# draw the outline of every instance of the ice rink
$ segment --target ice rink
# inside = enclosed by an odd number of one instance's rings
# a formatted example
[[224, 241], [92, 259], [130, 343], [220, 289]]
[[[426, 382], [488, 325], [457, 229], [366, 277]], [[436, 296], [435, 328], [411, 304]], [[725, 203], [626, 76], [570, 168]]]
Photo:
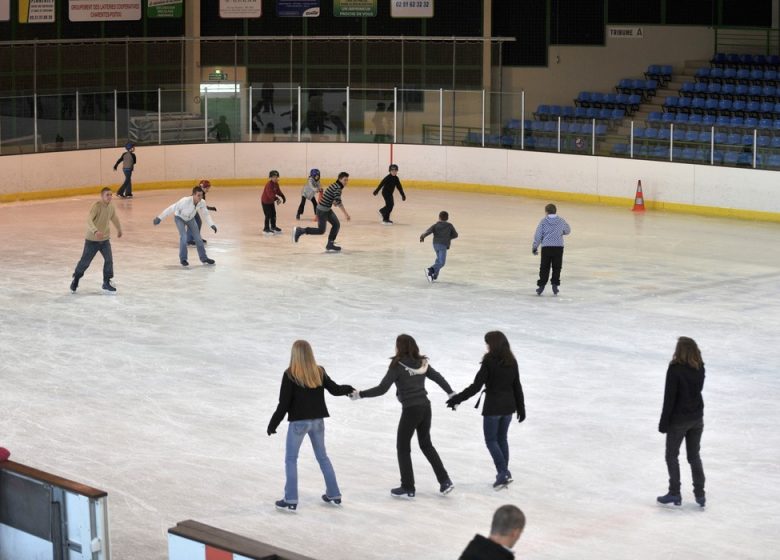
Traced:
[[[628, 209], [559, 203], [559, 213], [570, 222], [560, 296], [534, 294], [539, 259], [530, 254], [531, 239], [547, 200], [409, 189], [407, 203], [396, 197], [395, 226], [382, 227], [376, 211], [382, 203], [368, 188], [347, 188], [343, 199], [353, 221], [342, 220], [342, 254], [325, 254], [325, 238], [303, 237], [297, 246], [289, 239], [301, 186], [281, 179], [289, 203], [279, 208], [283, 235], [264, 238], [258, 188], [213, 187], [208, 197], [220, 233], [205, 232], [214, 267], [201, 266], [192, 248], [189, 270], [178, 265], [178, 237], [171, 217], [155, 228], [151, 219], [188, 191], [136, 191], [134, 200], [115, 200], [125, 236], [112, 235], [117, 295], [104, 295], [100, 289], [102, 260], [98, 254], [74, 296], [67, 289], [82, 249], [87, 211], [97, 196], [0, 205], [2, 273], [0, 277], [0, 444], [11, 449], [13, 459], [108, 491], [113, 559], [166, 560], [166, 529], [190, 518], [320, 559], [455, 560], [475, 533], [487, 534], [493, 510], [508, 502], [523, 508], [529, 523], [515, 550], [521, 559], [767, 559], [780, 550], [780, 271], [780, 225], [652, 212], [638, 216]], [[433, 409], [433, 440], [457, 488], [441, 498], [433, 473], [413, 441], [417, 496], [413, 502], [391, 499], [389, 489], [399, 484], [394, 435], [401, 410], [392, 390], [384, 397], [356, 402], [329, 396], [326, 441], [344, 497], [344, 508], [332, 509], [319, 500], [325, 487], [310, 446], [304, 444], [299, 462], [300, 502], [296, 516], [275, 511], [272, 503], [283, 496], [285, 424], [273, 438], [265, 435], [293, 340], [309, 339], [318, 360], [335, 380], [364, 390], [382, 379], [399, 333], [411, 333], [431, 362], [459, 392], [472, 381], [484, 350], [483, 334], [495, 328], [506, 332], [519, 362], [528, 420], [510, 427], [511, 468], [515, 481], [507, 491], [493, 492], [494, 467], [482, 439], [481, 418], [471, 399], [454, 412], [445, 407], [445, 392], [428, 382]], [[667, 486], [663, 436], [657, 432], [667, 364], [680, 334], [698, 340], [707, 369], [702, 457], [707, 478], [708, 507], [703, 512], [693, 502], [689, 468], [682, 454], [683, 506], [670, 511], [654, 503]], [[459, 232], [438, 282], [429, 285], [422, 270], [434, 261], [430, 240], [417, 239], [444, 208]]]

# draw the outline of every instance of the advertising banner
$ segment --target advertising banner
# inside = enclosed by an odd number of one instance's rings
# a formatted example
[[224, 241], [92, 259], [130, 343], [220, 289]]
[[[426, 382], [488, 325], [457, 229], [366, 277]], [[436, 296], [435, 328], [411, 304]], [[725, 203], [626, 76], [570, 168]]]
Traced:
[[55, 0], [19, 0], [19, 23], [50, 23], [55, 21]]
[[146, 14], [147, 18], [181, 18], [183, 14], [183, 0], [147, 0], [147, 5]]
[[220, 13], [220, 17], [225, 18], [259, 18], [262, 14], [262, 0], [219, 0]]
[[432, 18], [434, 13], [433, 10], [433, 0], [391, 0], [391, 17], [398, 18]]
[[320, 0], [277, 0], [277, 17], [320, 17]]
[[339, 17], [375, 17], [377, 14], [377, 0], [334, 0], [334, 16]]
[[134, 0], [94, 2], [87, 0], [69, 0], [69, 20], [73, 22], [121, 21], [135, 21], [140, 20], [142, 15], [141, 0]]
[[10, 21], [10, 0], [0, 0], [0, 21]]

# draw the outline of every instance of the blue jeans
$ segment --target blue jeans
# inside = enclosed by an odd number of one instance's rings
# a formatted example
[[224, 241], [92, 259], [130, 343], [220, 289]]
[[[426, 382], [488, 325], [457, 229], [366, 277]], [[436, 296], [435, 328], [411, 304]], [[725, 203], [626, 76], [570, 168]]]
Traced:
[[446, 245], [434, 243], [433, 247], [436, 254], [436, 259], [435, 263], [431, 267], [434, 272], [433, 276], [438, 276], [440, 269], [444, 267], [446, 262], [447, 249]]
[[509, 450], [508, 446], [507, 437], [508, 430], [512, 419], [512, 414], [500, 416], [483, 416], [483, 430], [485, 442], [493, 460], [498, 474], [500, 476], [508, 473]]
[[131, 177], [134, 169], [127, 169], [123, 168], [125, 179], [123, 183], [117, 193], [120, 196], [132, 196], [132, 188]]
[[289, 503], [298, 504], [298, 487], [297, 462], [299, 450], [306, 435], [310, 438], [314, 453], [324, 477], [326, 486], [326, 495], [330, 498], [342, 498], [337, 482], [334, 470], [326, 451], [324, 437], [324, 419], [301, 420], [289, 422], [286, 443], [285, 465], [286, 481], [284, 493], [284, 501]]
[[[199, 232], [200, 232], [202, 225], [202, 220], [199, 213], [196, 213], [195, 218], [196, 226]], [[194, 237], [193, 237], [191, 232], [188, 232], [187, 237], [187, 243], [194, 242]]]
[[188, 253], [187, 242], [187, 230], [190, 233], [196, 244], [197, 251], [201, 262], [205, 262], [208, 257], [196, 222], [194, 218], [186, 223], [182, 218], [176, 216], [175, 221], [180, 237], [180, 247], [179, 254], [180, 260], [187, 260]]

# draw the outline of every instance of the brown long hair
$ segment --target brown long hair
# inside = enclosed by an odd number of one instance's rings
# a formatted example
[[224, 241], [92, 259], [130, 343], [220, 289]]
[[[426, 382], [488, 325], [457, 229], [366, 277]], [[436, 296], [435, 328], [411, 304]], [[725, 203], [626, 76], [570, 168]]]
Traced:
[[309, 388], [315, 388], [323, 385], [323, 371], [317, 364], [314, 358], [313, 351], [309, 343], [304, 340], [296, 340], [293, 344], [291, 351], [291, 357], [288, 372], [289, 377], [298, 385]]
[[485, 334], [484, 339], [488, 347], [488, 351], [485, 355], [485, 357], [489, 356], [493, 358], [500, 364], [504, 366], [510, 366], [516, 363], [516, 359], [511, 350], [510, 344], [502, 331], [491, 331]]
[[670, 364], [678, 364], [686, 366], [699, 371], [704, 365], [699, 348], [694, 340], [687, 337], [681, 336], [678, 339], [674, 354]]
[[399, 334], [396, 340], [396, 354], [391, 359], [391, 366], [397, 365], [402, 358], [411, 358], [414, 360], [420, 360], [425, 359], [428, 357], [420, 354], [419, 348], [414, 338], [406, 334]]

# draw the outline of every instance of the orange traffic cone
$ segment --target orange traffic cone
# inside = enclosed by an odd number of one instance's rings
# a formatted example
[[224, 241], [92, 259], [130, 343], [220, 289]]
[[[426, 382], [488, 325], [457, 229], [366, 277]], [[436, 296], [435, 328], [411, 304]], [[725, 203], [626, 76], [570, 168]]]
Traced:
[[638, 180], [636, 193], [635, 198], [635, 202], [632, 211], [635, 212], [644, 212], [645, 210], [641, 180]]

